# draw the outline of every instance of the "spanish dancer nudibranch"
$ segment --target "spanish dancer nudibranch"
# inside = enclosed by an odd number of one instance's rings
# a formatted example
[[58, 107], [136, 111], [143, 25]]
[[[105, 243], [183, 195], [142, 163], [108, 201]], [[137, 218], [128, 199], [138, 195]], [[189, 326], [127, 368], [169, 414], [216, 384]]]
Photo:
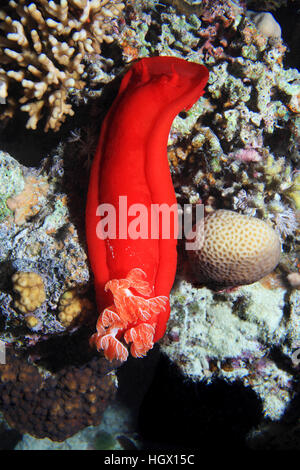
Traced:
[[[177, 212], [176, 199], [168, 164], [167, 151], [168, 136], [174, 118], [180, 111], [189, 109], [202, 94], [208, 78], [208, 71], [204, 66], [173, 57], [153, 57], [141, 59], [132, 66], [123, 78], [119, 91], [103, 123], [98, 146], [91, 170], [86, 211], [86, 231], [89, 257], [94, 277], [97, 306], [100, 313], [96, 326], [96, 333], [91, 336], [90, 344], [103, 351], [107, 359], [125, 361], [129, 355], [126, 344], [130, 344], [130, 351], [133, 357], [143, 357], [164, 334], [170, 313], [169, 294], [175, 278], [177, 258]], [[167, 237], [163, 230], [161, 219], [152, 207], [163, 207], [168, 209], [169, 230]], [[139, 225], [140, 236], [132, 235], [129, 230]]]

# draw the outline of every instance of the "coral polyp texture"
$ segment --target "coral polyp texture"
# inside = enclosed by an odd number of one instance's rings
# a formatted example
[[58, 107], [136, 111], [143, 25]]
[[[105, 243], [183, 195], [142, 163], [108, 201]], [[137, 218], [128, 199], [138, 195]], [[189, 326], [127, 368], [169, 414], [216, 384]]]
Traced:
[[281, 246], [279, 237], [277, 232], [265, 222], [257, 218], [243, 215], [227, 210], [218, 210], [213, 212], [199, 222], [194, 228], [195, 234], [192, 240], [194, 246], [193, 250], [188, 251], [193, 269], [198, 279], [206, 283], [210, 282], [225, 286], [233, 286], [253, 283], [273, 271], [280, 259]]
[[93, 359], [80, 367], [71, 366], [63, 368], [56, 374], [49, 375], [45, 378], [34, 365], [26, 363], [26, 359], [8, 353], [6, 365], [0, 365], [0, 408], [11, 427], [22, 433], [29, 433], [41, 439], [47, 437], [55, 441], [62, 441], [71, 436], [86, 426], [99, 424], [106, 406], [115, 393], [115, 383], [114, 376], [110, 374], [112, 367], [103, 359]]
[[83, 321], [88, 312], [93, 312], [95, 309], [92, 303], [86, 298], [82, 298], [77, 294], [76, 290], [65, 291], [62, 296], [59, 303], [58, 310], [59, 312], [58, 317], [60, 322], [66, 327], [67, 327], [73, 324], [75, 320], [79, 318]]
[[17, 272], [12, 276], [13, 286], [14, 291], [19, 295], [19, 298], [15, 300], [15, 306], [23, 313], [27, 313], [31, 312], [35, 310], [42, 305], [46, 298], [44, 284], [42, 277], [38, 274], [34, 272]]
[[111, 35], [115, 19], [125, 6], [117, 0], [60, 0], [60, 2], [40, 0], [33, 1], [21, 0], [17, 2], [11, 0], [6, 7], [2, 7], [0, 13], [0, 96], [6, 103], [2, 105], [1, 118], [12, 117], [18, 107], [29, 115], [26, 128], [36, 129], [39, 120], [46, 116], [45, 132], [51, 129], [57, 131], [67, 115], [73, 115], [74, 111], [68, 100], [69, 93], [83, 88], [85, 84], [82, 75], [85, 69], [84, 60], [86, 55], [100, 52], [100, 46], [103, 41], [110, 42], [114, 39]]

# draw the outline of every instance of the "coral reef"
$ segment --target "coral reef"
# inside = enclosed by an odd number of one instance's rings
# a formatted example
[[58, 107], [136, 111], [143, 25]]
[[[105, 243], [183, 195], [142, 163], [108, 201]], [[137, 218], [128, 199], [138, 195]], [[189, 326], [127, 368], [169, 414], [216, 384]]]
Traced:
[[[258, 31], [235, 2], [218, 2], [219, 10], [212, 11], [212, 2], [206, 2], [199, 18], [194, 13], [186, 17], [178, 15], [175, 8], [158, 6], [153, 10], [149, 1], [142, 11], [137, 8], [130, 12], [131, 23], [124, 28], [118, 40], [123, 50], [123, 56], [126, 61], [156, 53], [181, 57], [205, 64], [211, 72], [206, 93], [190, 111], [182, 113], [174, 120], [169, 139], [169, 152], [175, 183], [177, 177], [180, 202], [206, 201], [211, 195], [217, 199], [217, 208], [236, 209], [243, 213], [272, 221], [276, 229], [276, 216], [290, 208], [295, 211], [295, 205], [288, 194], [295, 177], [295, 169], [299, 148], [299, 113], [300, 73], [295, 69], [287, 69], [282, 65], [286, 49], [279, 37], [269, 39]], [[185, 195], [180, 188], [185, 186]]]
[[[0, 300], [1, 324], [0, 339], [11, 344], [16, 343], [22, 346], [36, 341], [41, 337], [62, 332], [69, 326], [69, 322], [61, 322], [58, 317], [65, 309], [59, 310], [60, 300], [64, 293], [76, 288], [81, 306], [93, 316], [95, 311], [91, 307], [87, 308], [87, 300], [82, 299], [82, 291], [87, 289], [89, 274], [86, 254], [80, 243], [78, 231], [75, 226], [76, 220], [72, 215], [72, 207], [68, 206], [65, 190], [77, 181], [72, 172], [77, 171], [73, 161], [63, 169], [63, 161], [59, 155], [62, 150], [61, 146], [57, 153], [45, 160], [39, 169], [24, 167], [11, 157], [2, 153], [0, 167], [5, 175], [3, 181], [7, 190], [0, 195], [0, 206], [6, 209], [6, 215], [0, 223]], [[73, 210], [77, 217], [84, 212], [84, 201], [78, 198], [73, 200]], [[7, 207], [7, 200], [9, 207], [11, 201], [20, 201], [12, 213]], [[64, 184], [64, 171], [70, 172], [69, 184]], [[73, 302], [72, 315], [79, 313]], [[34, 184], [26, 186], [26, 181], [33, 181]], [[47, 192], [38, 190], [38, 188], [47, 188]], [[22, 295], [18, 299], [15, 290]], [[27, 327], [34, 331], [30, 335]]]
[[[214, 293], [206, 288], [197, 289], [185, 281], [180, 281], [175, 288], [171, 300], [171, 309], [172, 313], [169, 323], [168, 333], [161, 345], [163, 352], [176, 363], [184, 375], [195, 381], [205, 381], [210, 382], [218, 378], [233, 382], [239, 379], [247, 386], [253, 388], [263, 401], [263, 411], [265, 416], [274, 419], [280, 418], [294, 394], [293, 389], [298, 369], [291, 362], [294, 344], [300, 341], [299, 313], [296, 300], [300, 294], [290, 292], [288, 304], [290, 312], [288, 321], [285, 317], [283, 310], [287, 294], [284, 288], [267, 289], [258, 283], [243, 287], [232, 293]], [[283, 366], [272, 358], [270, 349], [275, 347], [281, 351], [289, 367]]]
[[[259, 283], [239, 288], [236, 292], [214, 293], [206, 288], [199, 289], [183, 280], [178, 280], [173, 292], [168, 334], [162, 342], [162, 349], [171, 361], [176, 363], [185, 376], [195, 381], [211, 382], [217, 378], [232, 382], [239, 380], [246, 386], [250, 386], [262, 399], [264, 416], [276, 420], [282, 416], [295, 393], [298, 369], [291, 359], [299, 340], [299, 291], [288, 283], [288, 276], [299, 271], [297, 248], [299, 237], [299, 195], [298, 180], [300, 116], [299, 112], [300, 74], [296, 69], [289, 69], [286, 64], [286, 47], [278, 34], [269, 37], [262, 33], [246, 15], [246, 10], [235, 2], [228, 1], [216, 2], [209, 1], [194, 5], [190, 2], [166, 2], [154, 5], [149, 1], [139, 5], [132, 3], [125, 10], [126, 24], [117, 40], [120, 45], [124, 62], [153, 54], [179, 56], [206, 65], [211, 72], [205, 95], [190, 110], [182, 112], [174, 121], [169, 137], [168, 152], [178, 203], [204, 204], [206, 214], [219, 209], [227, 209], [263, 220], [277, 231], [282, 243], [283, 251], [279, 269]], [[181, 249], [179, 261], [179, 276], [186, 278], [188, 268], [183, 268], [187, 254]], [[250, 2], [248, 8], [255, 9], [262, 2]], [[284, 2], [263, 2], [276, 7]], [[278, 351], [279, 359], [272, 354], [274, 350]]]
[[10, 0], [7, 6], [0, 9], [0, 56], [1, 60], [0, 77], [0, 97], [6, 102], [2, 107], [1, 118], [12, 117], [18, 108], [30, 115], [26, 125], [27, 128], [36, 129], [38, 123], [44, 115], [46, 119], [45, 131], [52, 129], [57, 132], [67, 115], [73, 115], [74, 111], [68, 100], [68, 94], [84, 87], [85, 81], [81, 79], [85, 69], [84, 60], [88, 54], [99, 54], [102, 41], [110, 42], [113, 40], [112, 33], [114, 22], [125, 5], [117, 0], [62, 0], [58, 3], [39, 0], [32, 2], [25, 0], [17, 2]]
[[22, 358], [8, 354], [7, 365], [0, 365], [0, 407], [10, 426], [22, 433], [28, 433], [39, 438], [47, 437], [55, 441], [61, 441], [71, 436], [86, 426], [99, 424], [108, 402], [114, 395], [115, 389], [114, 375], [110, 374], [111, 367], [108, 367], [107, 362], [98, 358], [93, 359], [81, 367], [70, 366], [63, 369], [54, 376], [43, 377], [36, 366], [29, 364]]
[[228, 1], [218, 2], [218, 8], [213, 9], [215, 2], [201, 2], [201, 11], [190, 12], [188, 16], [178, 15], [177, 2], [169, 6], [157, 5], [154, 9], [150, 1], [139, 8], [133, 4], [125, 13], [127, 22], [118, 39], [125, 61], [153, 54], [172, 55], [205, 64], [211, 72], [205, 95], [188, 111], [175, 118], [169, 137], [168, 153], [179, 203], [204, 203], [206, 208], [235, 210], [243, 214], [257, 217], [271, 224], [279, 232], [284, 251], [290, 255], [289, 269], [297, 270], [296, 244], [299, 203], [298, 172], [300, 111], [299, 107], [300, 85], [300, 73], [295, 69], [290, 69], [283, 65], [286, 49], [281, 38], [268, 38], [257, 29], [255, 25], [246, 15], [246, 11], [234, 2]]
[[273, 271], [280, 259], [281, 247], [278, 234], [267, 223], [254, 217], [250, 217], [226, 210], [216, 210], [197, 223], [193, 230], [193, 238], [188, 239], [193, 248], [188, 251], [191, 266], [195, 273], [196, 278], [206, 284], [211, 282], [224, 286], [233, 286], [253, 283]]
[[[2, 169], [7, 192], [1, 194], [1, 206], [7, 209], [0, 223], [0, 338], [6, 345], [6, 364], [0, 367], [0, 408], [11, 427], [22, 433], [29, 433], [39, 438], [47, 437], [54, 440], [62, 441], [87, 426], [99, 424], [106, 405], [113, 398], [115, 390], [114, 376], [110, 372], [117, 366], [113, 364], [108, 367], [105, 360], [101, 358], [93, 359], [88, 344], [89, 333], [73, 339], [83, 322], [86, 329], [95, 311], [87, 289], [89, 274], [85, 252], [79, 240], [79, 236], [75, 223], [83, 212], [84, 204], [80, 197], [72, 199], [73, 205], [67, 204], [66, 192], [79, 185], [73, 173], [79, 171], [74, 161], [64, 165], [61, 156], [64, 147], [60, 145], [57, 151], [43, 161], [39, 169], [24, 167], [11, 157], [2, 153]], [[27, 218], [26, 207], [22, 213], [26, 215], [18, 218], [6, 205], [7, 200], [22, 200], [27, 193], [25, 201], [31, 201], [30, 186], [26, 187], [26, 181], [34, 181], [31, 189], [34, 193], [34, 212]], [[46, 193], [35, 191], [40, 187], [47, 187]], [[70, 174], [65, 184], [65, 173]], [[24, 206], [20, 203], [20, 211]]]

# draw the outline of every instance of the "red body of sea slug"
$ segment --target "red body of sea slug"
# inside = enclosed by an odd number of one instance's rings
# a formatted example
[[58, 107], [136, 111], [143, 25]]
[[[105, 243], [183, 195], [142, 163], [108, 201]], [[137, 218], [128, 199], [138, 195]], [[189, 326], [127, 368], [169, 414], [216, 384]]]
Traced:
[[[204, 66], [173, 57], [153, 57], [141, 59], [133, 65], [123, 78], [118, 94], [103, 123], [98, 146], [91, 170], [86, 212], [86, 229], [89, 257], [94, 276], [97, 304], [100, 314], [91, 343], [99, 350], [103, 350], [107, 359], [127, 360], [128, 354], [126, 344], [131, 343], [130, 352], [135, 357], [143, 357], [164, 334], [170, 311], [169, 294], [175, 278], [177, 255], [177, 210], [175, 194], [170, 174], [167, 156], [167, 141], [172, 121], [180, 111], [189, 109], [202, 94], [208, 78], [208, 71]], [[169, 223], [169, 231], [164, 232], [163, 219]], [[161, 204], [162, 212], [156, 210]]]

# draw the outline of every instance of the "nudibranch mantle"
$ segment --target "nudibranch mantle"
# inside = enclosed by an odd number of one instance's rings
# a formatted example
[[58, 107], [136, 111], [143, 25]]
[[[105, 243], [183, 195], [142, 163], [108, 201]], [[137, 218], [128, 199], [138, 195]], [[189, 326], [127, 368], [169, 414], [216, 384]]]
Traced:
[[[96, 331], [89, 342], [99, 350], [103, 350], [106, 358], [124, 361], [128, 358], [127, 344], [131, 343], [130, 350], [133, 357], [143, 357], [164, 334], [170, 313], [169, 294], [175, 278], [177, 259], [177, 205], [167, 157], [167, 144], [169, 132], [174, 118], [180, 111], [189, 109], [203, 93], [208, 77], [208, 71], [204, 66], [174, 57], [153, 57], [142, 59], [135, 63], [124, 76], [118, 93], [102, 125], [98, 146], [91, 170], [86, 209], [86, 230], [89, 258], [94, 277], [97, 306], [100, 313], [96, 326]], [[161, 222], [161, 215], [154, 217], [152, 207], [168, 207], [169, 232], [166, 237]], [[108, 207], [113, 207], [114, 222], [113, 229], [104, 234]], [[131, 223], [136, 227], [137, 214], [144, 216], [139, 218], [141, 237], [129, 235]]]

